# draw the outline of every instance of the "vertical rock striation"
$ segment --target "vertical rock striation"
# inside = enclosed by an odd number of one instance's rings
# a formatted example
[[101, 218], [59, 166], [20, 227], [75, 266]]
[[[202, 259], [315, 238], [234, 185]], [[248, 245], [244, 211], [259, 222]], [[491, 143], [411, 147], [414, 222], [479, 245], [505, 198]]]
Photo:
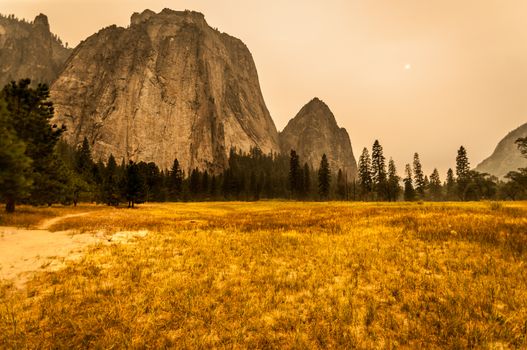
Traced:
[[77, 145], [86, 137], [92, 145], [95, 157], [105, 159], [112, 153], [117, 159], [153, 161], [163, 168], [169, 168], [176, 156], [185, 171], [196, 167], [216, 172], [226, 167], [230, 147], [245, 151], [257, 146], [265, 153], [279, 151], [278, 135], [261, 93], [257, 72], [251, 53], [240, 40], [209, 27], [201, 13], [166, 9], [157, 14], [149, 10], [133, 14], [128, 29], [112, 26], [101, 30], [84, 41], [75, 49], [61, 74], [52, 86], [51, 92], [56, 111], [55, 121], [67, 125], [66, 141]]

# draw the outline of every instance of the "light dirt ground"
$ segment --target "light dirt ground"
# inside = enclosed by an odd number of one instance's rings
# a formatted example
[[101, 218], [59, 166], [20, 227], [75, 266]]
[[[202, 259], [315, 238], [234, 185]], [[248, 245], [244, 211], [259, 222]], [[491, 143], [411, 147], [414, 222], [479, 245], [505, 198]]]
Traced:
[[35, 271], [54, 271], [65, 267], [67, 262], [80, 259], [88, 246], [99, 243], [105, 244], [120, 243], [128, 243], [136, 237], [141, 237], [146, 235], [149, 231], [125, 232], [119, 232], [109, 235], [101, 232], [89, 233], [78, 233], [71, 231], [50, 232], [48, 229], [53, 225], [68, 218], [88, 215], [89, 213], [67, 215], [44, 221], [37, 229], [25, 229], [13, 227], [0, 227], [0, 279], [11, 280], [17, 287], [22, 288]]

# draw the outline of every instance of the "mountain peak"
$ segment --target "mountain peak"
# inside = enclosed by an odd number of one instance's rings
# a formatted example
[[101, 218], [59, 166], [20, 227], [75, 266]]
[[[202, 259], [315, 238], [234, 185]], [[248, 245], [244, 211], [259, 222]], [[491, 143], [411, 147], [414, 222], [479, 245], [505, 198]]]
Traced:
[[33, 22], [34, 25], [36, 26], [40, 26], [45, 27], [48, 32], [50, 28], [49, 25], [48, 17], [45, 15], [41, 13], [40, 14], [36, 16]]
[[33, 83], [44, 83], [49, 84], [57, 77], [69, 55], [71, 51], [63, 46], [59, 39], [50, 32], [48, 17], [44, 14], [40, 14], [31, 22], [17, 19], [14, 15], [8, 16], [0, 15], [0, 73], [0, 86], [3, 86], [13, 80], [17, 81], [23, 78], [30, 78]]
[[326, 154], [330, 162], [330, 166], [334, 172], [341, 169], [347, 173], [350, 178], [354, 177], [356, 173], [356, 163], [348, 133], [344, 128], [340, 128], [337, 123], [335, 118], [328, 105], [316, 97], [302, 107], [302, 108], [297, 114], [287, 125], [279, 135], [281, 148], [282, 153], [288, 154], [292, 148], [301, 156], [302, 162], [306, 162], [314, 168], [318, 168], [322, 154]]
[[131, 17], [131, 25], [138, 25], [144, 22], [152, 20], [156, 20], [164, 22], [177, 23], [175, 22], [182, 21], [192, 23], [202, 24], [206, 24], [205, 17], [202, 13], [194, 11], [187, 10], [183, 11], [176, 11], [168, 8], [164, 8], [161, 12], [157, 13], [149, 9], [144, 10], [142, 13], [133, 13]]
[[332, 127], [336, 127], [337, 123], [334, 115], [327, 104], [323, 101], [317, 97], [315, 97], [306, 104], [302, 108], [294, 118], [290, 122], [290, 123], [296, 120], [306, 119], [321, 121], [331, 124]]
[[326, 103], [317, 97], [314, 97], [313, 99], [308, 102], [305, 106], [315, 107], [319, 107], [326, 108], [329, 110], [329, 108]]

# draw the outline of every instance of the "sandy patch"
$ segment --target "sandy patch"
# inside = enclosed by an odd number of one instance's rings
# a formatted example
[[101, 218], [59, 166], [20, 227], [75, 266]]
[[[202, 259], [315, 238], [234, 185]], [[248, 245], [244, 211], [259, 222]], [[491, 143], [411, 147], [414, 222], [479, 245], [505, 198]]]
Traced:
[[[79, 260], [90, 245], [97, 244], [124, 244], [132, 242], [137, 238], [146, 236], [149, 232], [145, 230], [134, 232], [130, 231], [107, 234], [102, 232], [90, 233], [78, 233], [70, 231], [51, 232], [45, 229], [34, 229], [30, 230], [12, 227], [0, 227], [0, 279], [12, 280], [17, 287], [22, 287], [35, 271], [55, 271], [65, 267], [67, 262]], [[86, 214], [76, 214], [52, 219], [43, 223], [39, 228], [48, 228], [67, 217], [86, 215]]]

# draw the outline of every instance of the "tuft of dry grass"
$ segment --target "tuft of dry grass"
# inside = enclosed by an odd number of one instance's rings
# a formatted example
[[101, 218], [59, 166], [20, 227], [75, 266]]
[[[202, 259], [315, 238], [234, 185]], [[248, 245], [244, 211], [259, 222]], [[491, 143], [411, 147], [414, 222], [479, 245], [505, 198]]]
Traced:
[[[87, 348], [145, 347], [206, 348], [216, 347], [245, 348], [527, 348], [527, 203], [504, 203], [497, 209], [487, 203], [312, 203], [278, 202], [234, 203], [151, 204], [132, 210], [95, 207], [87, 216], [68, 218], [50, 229], [111, 232], [149, 230], [150, 234], [127, 245], [94, 246], [80, 261], [72, 262], [62, 271], [38, 274], [22, 292], [7, 284], [0, 287], [0, 347]], [[59, 209], [54, 215], [64, 215], [65, 211]]]

